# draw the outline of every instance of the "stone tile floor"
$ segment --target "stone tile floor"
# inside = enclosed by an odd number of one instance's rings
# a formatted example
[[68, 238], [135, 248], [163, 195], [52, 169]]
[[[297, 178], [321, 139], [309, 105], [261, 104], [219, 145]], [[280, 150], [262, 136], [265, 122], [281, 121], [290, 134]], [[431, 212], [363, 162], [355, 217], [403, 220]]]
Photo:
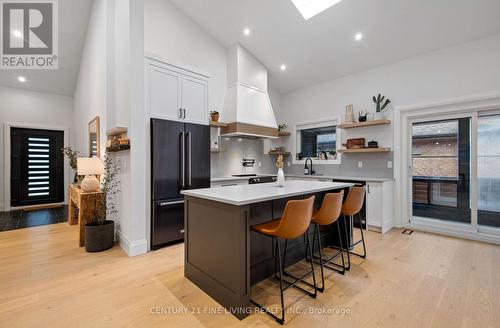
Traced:
[[11, 230], [58, 223], [67, 221], [67, 205], [62, 207], [29, 211], [20, 210], [8, 212], [0, 212], [0, 231], [6, 231]]

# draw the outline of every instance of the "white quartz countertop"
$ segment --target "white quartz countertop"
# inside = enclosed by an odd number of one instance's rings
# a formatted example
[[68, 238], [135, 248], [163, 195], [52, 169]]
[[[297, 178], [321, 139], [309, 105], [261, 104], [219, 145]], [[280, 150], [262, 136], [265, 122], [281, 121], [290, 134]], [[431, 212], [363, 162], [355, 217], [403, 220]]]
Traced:
[[367, 177], [361, 177], [343, 176], [321, 175], [322, 174], [317, 175], [291, 174], [286, 174], [285, 177], [295, 178], [312, 179], [319, 179], [340, 180], [362, 181], [373, 182], [381, 182], [392, 181], [395, 179], [393, 178], [389, 178]]
[[210, 200], [239, 206], [271, 200], [290, 197], [335, 189], [340, 189], [353, 186], [353, 184], [347, 183], [340, 183], [324, 181], [298, 180], [287, 180], [284, 187], [280, 187], [275, 183], [268, 183], [248, 185], [242, 185], [189, 190], [185, 190], [180, 193], [188, 196]]
[[234, 181], [240, 181], [247, 180], [247, 181], [251, 178], [266, 176], [270, 176], [274, 174], [258, 174], [254, 176], [236, 177], [238, 176], [223, 177], [219, 177], [211, 178], [211, 182], [215, 182]]
[[[324, 175], [315, 175], [293, 174], [285, 174], [285, 177], [306, 179], [313, 180], [325, 179], [332, 180], [345, 180], [358, 181], [377, 182], [381, 182], [392, 181], [395, 179], [393, 178], [365, 177], [340, 176]], [[243, 177], [236, 177], [230, 176], [232, 177], [221, 177], [211, 178], [211, 182], [236, 181], [240, 181], [247, 180], [253, 176]], [[257, 174], [257, 176], [274, 176], [277, 174]]]

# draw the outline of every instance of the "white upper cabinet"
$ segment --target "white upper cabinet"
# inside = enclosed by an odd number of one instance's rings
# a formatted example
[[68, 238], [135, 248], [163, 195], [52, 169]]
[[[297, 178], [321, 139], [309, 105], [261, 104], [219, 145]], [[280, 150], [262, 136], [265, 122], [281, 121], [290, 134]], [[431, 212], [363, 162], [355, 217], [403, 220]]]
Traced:
[[170, 120], [179, 120], [181, 117], [181, 110], [182, 106], [181, 99], [181, 90], [182, 76], [175, 72], [155, 66], [150, 65], [149, 88], [150, 112], [151, 117], [162, 118]]
[[187, 122], [202, 124], [207, 124], [208, 120], [207, 89], [207, 81], [206, 81], [188, 76], [182, 76], [182, 106], [184, 118]]
[[146, 103], [149, 109], [150, 117], [192, 123], [208, 125], [208, 85], [207, 76], [203, 75], [175, 66], [170, 65], [155, 59], [146, 58]]

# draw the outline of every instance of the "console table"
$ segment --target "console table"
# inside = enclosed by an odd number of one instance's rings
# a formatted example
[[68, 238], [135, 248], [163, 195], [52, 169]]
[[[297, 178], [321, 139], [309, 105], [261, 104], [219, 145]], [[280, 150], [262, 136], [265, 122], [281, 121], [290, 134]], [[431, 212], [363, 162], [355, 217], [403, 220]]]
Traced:
[[70, 185], [68, 189], [68, 223], [71, 225], [79, 224], [79, 246], [82, 247], [85, 245], [85, 224], [92, 221], [95, 210], [99, 209], [94, 208], [100, 204], [98, 198], [104, 196], [103, 191], [91, 192], [83, 192], [80, 188], [73, 185]]

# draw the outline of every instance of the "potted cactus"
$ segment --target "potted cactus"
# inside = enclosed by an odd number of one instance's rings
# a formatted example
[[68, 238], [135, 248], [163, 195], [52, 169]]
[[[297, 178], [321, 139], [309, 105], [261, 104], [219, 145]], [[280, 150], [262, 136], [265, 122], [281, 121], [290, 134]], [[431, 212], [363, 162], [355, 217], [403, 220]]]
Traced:
[[377, 97], [373, 96], [373, 102], [375, 103], [376, 107], [376, 111], [374, 117], [377, 121], [377, 119], [382, 119], [384, 116], [384, 111], [387, 106], [391, 103], [391, 100], [387, 98], [386, 100], [385, 97], [386, 96], [381, 96], [380, 92]]

